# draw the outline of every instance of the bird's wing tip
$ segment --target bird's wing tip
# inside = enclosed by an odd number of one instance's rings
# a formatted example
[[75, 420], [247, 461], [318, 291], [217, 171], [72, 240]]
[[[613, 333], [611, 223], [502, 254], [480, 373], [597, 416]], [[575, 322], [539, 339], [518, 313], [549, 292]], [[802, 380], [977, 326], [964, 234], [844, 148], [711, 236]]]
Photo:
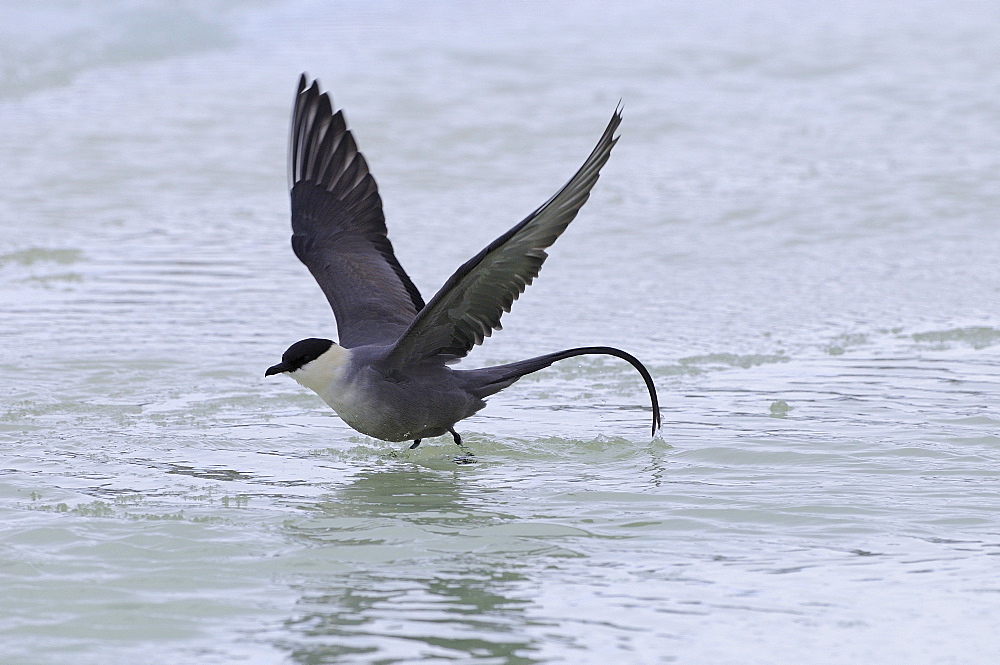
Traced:
[[611, 139], [613, 146], [620, 137], [620, 134], [614, 135], [618, 130], [622, 121], [624, 108], [622, 99], [620, 98], [617, 104], [609, 125], [612, 135]]

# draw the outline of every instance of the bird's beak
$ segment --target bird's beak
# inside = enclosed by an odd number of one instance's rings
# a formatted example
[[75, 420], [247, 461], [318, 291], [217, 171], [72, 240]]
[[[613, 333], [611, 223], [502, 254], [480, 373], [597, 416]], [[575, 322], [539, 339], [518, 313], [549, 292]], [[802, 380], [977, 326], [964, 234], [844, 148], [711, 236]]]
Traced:
[[291, 368], [283, 362], [268, 368], [265, 373], [265, 377], [273, 375], [290, 371]]

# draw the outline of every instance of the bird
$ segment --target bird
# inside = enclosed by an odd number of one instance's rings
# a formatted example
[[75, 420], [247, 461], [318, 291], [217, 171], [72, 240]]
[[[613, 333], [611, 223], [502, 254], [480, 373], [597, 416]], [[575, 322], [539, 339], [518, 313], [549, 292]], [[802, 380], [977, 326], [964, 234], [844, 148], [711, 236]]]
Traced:
[[299, 77], [290, 126], [288, 162], [293, 252], [317, 281], [335, 315], [339, 341], [313, 337], [295, 342], [281, 355], [281, 362], [266, 369], [265, 377], [283, 373], [318, 394], [350, 428], [386, 442], [411, 442], [415, 449], [423, 439], [451, 434], [456, 445], [464, 446], [455, 424], [484, 409], [486, 398], [511, 386], [522, 377], [569, 358], [594, 354], [611, 355], [629, 362], [643, 378], [652, 404], [652, 436], [657, 436], [661, 423], [658, 400], [651, 374], [637, 358], [621, 349], [605, 346], [577, 347], [497, 366], [466, 370], [451, 367], [501, 327], [500, 318], [537, 275], [548, 254], [545, 250], [562, 234], [587, 200], [618, 138], [614, 135], [623, 119], [620, 102], [595, 148], [577, 172], [554, 196], [459, 267], [427, 303], [396, 257], [388, 233], [377, 184], [347, 125], [342, 109], [335, 112], [328, 92], [321, 92], [320, 82]]

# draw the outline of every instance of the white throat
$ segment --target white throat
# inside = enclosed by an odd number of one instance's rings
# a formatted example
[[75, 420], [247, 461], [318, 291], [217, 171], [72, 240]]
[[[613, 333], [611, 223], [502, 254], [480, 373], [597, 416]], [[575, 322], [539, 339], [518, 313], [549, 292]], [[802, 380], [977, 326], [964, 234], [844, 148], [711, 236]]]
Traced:
[[288, 374], [300, 384], [312, 390], [329, 402], [328, 397], [332, 393], [338, 392], [345, 377], [345, 371], [349, 363], [350, 351], [333, 342], [331, 347], [320, 356], [298, 369]]

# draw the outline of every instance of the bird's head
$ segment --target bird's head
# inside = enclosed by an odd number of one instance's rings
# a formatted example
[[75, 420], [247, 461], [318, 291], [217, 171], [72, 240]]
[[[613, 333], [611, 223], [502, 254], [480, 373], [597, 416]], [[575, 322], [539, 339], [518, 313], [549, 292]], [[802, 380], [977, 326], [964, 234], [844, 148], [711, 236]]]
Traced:
[[293, 343], [283, 354], [281, 362], [268, 368], [265, 373], [265, 377], [285, 372], [301, 384], [318, 391], [327, 382], [345, 365], [348, 351], [329, 339], [309, 338]]

